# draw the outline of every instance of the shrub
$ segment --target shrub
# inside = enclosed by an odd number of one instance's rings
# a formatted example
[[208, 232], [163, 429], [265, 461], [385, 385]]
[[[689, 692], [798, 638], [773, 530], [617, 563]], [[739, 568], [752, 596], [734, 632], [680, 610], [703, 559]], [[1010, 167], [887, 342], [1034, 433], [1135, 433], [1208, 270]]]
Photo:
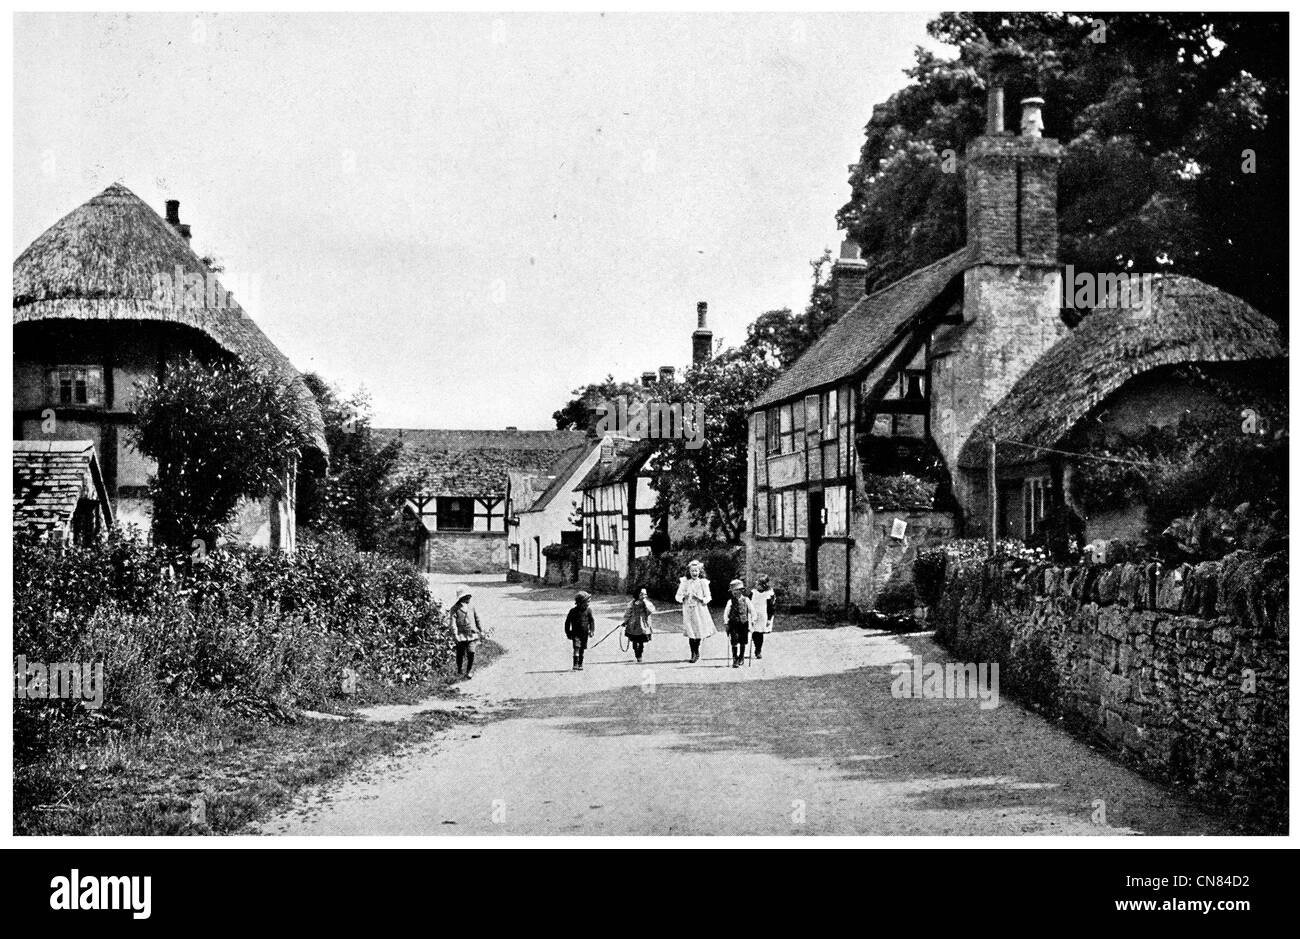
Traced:
[[629, 581], [632, 594], [644, 586], [652, 598], [670, 602], [674, 601], [680, 578], [685, 576], [687, 565], [692, 559], [699, 559], [704, 565], [712, 596], [719, 605], [727, 599], [729, 581], [744, 575], [745, 556], [743, 547], [729, 547], [715, 546], [706, 548], [679, 550], [664, 553], [656, 557], [636, 558]]
[[[30, 661], [104, 663], [105, 704], [92, 718], [145, 732], [170, 711], [200, 702], [224, 704], [264, 702], [273, 707], [319, 706], [339, 692], [342, 668], [353, 668], [360, 676], [394, 684], [426, 679], [448, 661], [451, 643], [445, 620], [422, 575], [409, 564], [351, 550], [342, 540], [307, 543], [293, 556], [247, 548], [220, 548], [192, 567], [176, 556], [136, 541], [116, 537], [107, 543], [79, 549], [21, 540], [14, 547], [14, 649]], [[16, 702], [15, 731], [23, 752], [39, 751], [37, 738], [74, 719], [91, 720], [84, 710], [39, 702]]]

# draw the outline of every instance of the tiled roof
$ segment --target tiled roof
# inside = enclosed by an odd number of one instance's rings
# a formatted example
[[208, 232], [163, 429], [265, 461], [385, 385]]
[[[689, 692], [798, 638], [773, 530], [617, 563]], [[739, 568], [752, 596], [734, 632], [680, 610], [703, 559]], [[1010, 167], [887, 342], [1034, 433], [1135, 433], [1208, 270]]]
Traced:
[[999, 462], [1028, 462], [1040, 457], [1035, 447], [1053, 447], [1086, 415], [1130, 379], [1158, 367], [1188, 363], [1218, 363], [1276, 359], [1287, 355], [1276, 324], [1239, 298], [1191, 277], [1169, 275], [1154, 278], [1150, 302], [1136, 308], [1094, 311], [1036, 361], [975, 428], [958, 456], [960, 466], [977, 467], [986, 465], [989, 435], [1030, 445], [998, 446]]
[[973, 251], [964, 248], [863, 298], [841, 316], [750, 408], [755, 409], [768, 406], [849, 377], [867, 367], [908, 331], [915, 321], [954, 278], [972, 264]]
[[591, 451], [592, 447], [596, 445], [595, 441], [590, 441], [582, 446], [576, 447], [562, 455], [549, 470], [551, 478], [548, 484], [527, 511], [543, 511], [569, 483], [575, 471]]
[[504, 498], [508, 473], [514, 472], [526, 475], [548, 475], [547, 470], [563, 453], [586, 439], [582, 431], [447, 430], [378, 428], [373, 431], [381, 444], [399, 438], [403, 444], [397, 472], [423, 473], [427, 479], [426, 495], [490, 498]]
[[637, 440], [626, 438], [613, 438], [607, 442], [612, 446], [613, 451], [610, 460], [598, 460], [591, 468], [577, 487], [579, 491], [625, 481], [635, 477], [649, 457], [656, 449], [657, 441], [648, 439]]
[[63, 532], [70, 526], [79, 501], [83, 497], [96, 500], [100, 507], [105, 525], [111, 524], [111, 510], [98, 466], [93, 441], [32, 440], [13, 442], [14, 475], [13, 480], [14, 531]]

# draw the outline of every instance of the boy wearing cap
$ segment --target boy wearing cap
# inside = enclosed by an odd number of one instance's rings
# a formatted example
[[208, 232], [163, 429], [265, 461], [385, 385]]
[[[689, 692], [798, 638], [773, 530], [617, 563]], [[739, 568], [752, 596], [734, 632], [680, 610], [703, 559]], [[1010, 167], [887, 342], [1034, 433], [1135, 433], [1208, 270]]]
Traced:
[[571, 642], [573, 650], [573, 670], [582, 670], [584, 656], [588, 641], [595, 631], [594, 618], [589, 608], [590, 595], [584, 591], [580, 591], [575, 597], [575, 604], [566, 617], [565, 626], [565, 635]]
[[749, 640], [749, 634], [753, 619], [753, 610], [750, 600], [745, 596], [743, 580], [735, 579], [729, 583], [730, 598], [724, 608], [723, 621], [728, 634], [732, 650], [732, 667], [737, 668], [743, 663]]

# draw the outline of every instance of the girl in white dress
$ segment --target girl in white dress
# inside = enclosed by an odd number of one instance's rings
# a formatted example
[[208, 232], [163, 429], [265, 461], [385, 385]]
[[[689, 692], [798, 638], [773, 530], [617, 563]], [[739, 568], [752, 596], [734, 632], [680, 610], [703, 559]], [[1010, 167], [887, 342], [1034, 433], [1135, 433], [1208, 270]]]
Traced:
[[698, 560], [692, 560], [688, 565], [687, 576], [680, 578], [676, 599], [682, 606], [683, 628], [690, 647], [690, 663], [698, 662], [701, 641], [716, 632], [708, 606], [712, 599], [708, 579], [704, 575], [704, 565]]
[[755, 658], [762, 659], [764, 636], [774, 628], [774, 591], [771, 587], [768, 576], [764, 574], [758, 576], [751, 600], [753, 612], [752, 637]]

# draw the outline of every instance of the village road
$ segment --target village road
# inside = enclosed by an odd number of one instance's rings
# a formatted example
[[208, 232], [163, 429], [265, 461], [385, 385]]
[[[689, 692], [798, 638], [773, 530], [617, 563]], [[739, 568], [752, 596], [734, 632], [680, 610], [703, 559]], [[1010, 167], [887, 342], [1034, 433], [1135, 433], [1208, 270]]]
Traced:
[[[262, 830], [275, 834], [418, 835], [1004, 835], [1227, 834], [1227, 828], [1174, 792], [1144, 779], [1005, 697], [992, 709], [973, 699], [897, 698], [891, 695], [891, 663], [946, 660], [926, 635], [900, 636], [851, 627], [781, 630], [780, 618], [760, 661], [732, 670], [722, 634], [705, 641], [702, 661], [689, 666], [685, 638], [661, 631], [647, 648], [644, 665], [619, 649], [619, 632], [588, 653], [585, 671], [574, 672], [562, 626], [573, 592], [502, 583], [496, 578], [472, 578], [481, 618], [507, 652], [460, 687], [480, 713], [427, 743], [307, 794]], [[624, 600], [596, 597], [597, 639], [617, 624]], [[434, 589], [451, 593], [456, 580], [434, 577]], [[660, 630], [672, 629], [681, 616], [656, 617]]]

